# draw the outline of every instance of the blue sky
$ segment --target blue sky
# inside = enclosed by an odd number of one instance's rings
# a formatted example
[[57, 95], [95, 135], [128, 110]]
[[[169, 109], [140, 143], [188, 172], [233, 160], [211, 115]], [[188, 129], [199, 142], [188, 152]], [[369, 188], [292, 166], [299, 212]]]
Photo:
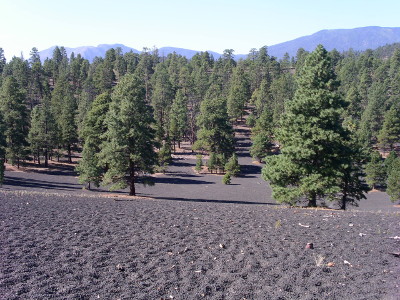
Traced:
[[400, 0], [332, 0], [328, 1], [306, 0], [277, 0], [273, 1], [249, 0], [236, 1], [214, 0], [195, 1], [189, 0], [142, 0], [138, 1], [118, 0], [72, 0], [68, 1], [44, 0], [1, 0], [0, 33], [0, 46], [4, 49], [7, 60], [15, 55], [19, 56], [22, 50], [25, 57], [29, 57], [29, 51], [33, 47], [43, 50], [54, 45], [70, 47], [120, 43], [140, 50], [144, 47], [155, 47], [171, 46], [204, 51], [209, 49], [220, 53], [225, 49], [234, 49], [236, 54], [246, 54], [252, 48], [259, 48], [265, 45], [272, 45], [316, 32], [323, 29], [355, 28], [367, 26], [400, 27]]

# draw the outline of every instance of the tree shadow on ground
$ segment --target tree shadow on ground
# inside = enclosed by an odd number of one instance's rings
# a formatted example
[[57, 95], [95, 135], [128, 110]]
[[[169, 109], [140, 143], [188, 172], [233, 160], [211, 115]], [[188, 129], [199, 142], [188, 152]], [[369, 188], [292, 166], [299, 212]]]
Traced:
[[262, 168], [261, 166], [253, 165], [241, 165], [241, 171], [239, 176], [237, 177], [252, 177], [248, 175], [252, 175], [261, 174], [261, 170]]
[[[173, 176], [175, 177], [152, 177], [147, 179], [155, 184], [159, 183], [162, 184], [185, 184], [189, 185], [206, 184], [215, 184], [215, 182], [213, 182], [202, 180], [188, 179], [192, 176], [181, 176], [177, 177]], [[143, 180], [139, 179], [138, 179], [138, 183], [139, 183]], [[194, 176], [197, 177], [202, 178], [199, 176]], [[186, 177], [190, 177], [188, 178], [184, 178]]]
[[82, 185], [78, 184], [70, 183], [63, 183], [46, 181], [31, 179], [19, 178], [5, 177], [3, 184], [3, 186], [13, 186], [31, 188], [38, 188], [56, 190], [78, 190], [82, 189]]
[[149, 194], [149, 197], [160, 200], [177, 201], [189, 202], [206, 203], [230, 204], [238, 204], [259, 205], [263, 205], [278, 206], [281, 204], [274, 203], [258, 202], [246, 201], [230, 200], [226, 200], [204, 199], [189, 198], [175, 197], [158, 197], [150, 196]]
[[30, 173], [34, 173], [50, 175], [72, 176], [78, 176], [77, 172], [75, 170], [75, 166], [65, 165], [59, 165], [55, 166], [49, 165], [46, 169], [43, 164], [41, 165], [35, 165], [35, 167], [30, 169], [26, 172]]
[[191, 167], [195, 165], [193, 163], [178, 161], [180, 160], [176, 161], [174, 160], [170, 165], [170, 166], [177, 167]]

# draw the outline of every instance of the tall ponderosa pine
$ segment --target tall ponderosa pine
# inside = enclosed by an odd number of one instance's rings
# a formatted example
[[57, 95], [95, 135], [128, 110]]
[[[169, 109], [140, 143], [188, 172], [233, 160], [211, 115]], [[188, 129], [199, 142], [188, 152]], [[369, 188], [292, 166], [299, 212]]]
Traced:
[[157, 124], [157, 137], [160, 143], [168, 134], [169, 127], [168, 129], [170, 115], [170, 111], [173, 101], [175, 95], [170, 81], [168, 71], [166, 66], [164, 63], [160, 63], [156, 68], [155, 72], [152, 78], [154, 88], [151, 100], [151, 103], [154, 109], [154, 116], [156, 120]]
[[378, 137], [379, 143], [384, 147], [389, 146], [391, 152], [394, 148], [394, 144], [400, 142], [400, 105], [395, 103], [385, 115], [383, 125]]
[[366, 165], [365, 169], [366, 173], [366, 180], [368, 184], [369, 185], [373, 188], [376, 188], [377, 186], [381, 186], [385, 185], [386, 180], [387, 176], [385, 165], [383, 160], [379, 152], [374, 150], [371, 154], [370, 160]]
[[85, 118], [83, 123], [83, 127], [81, 131], [81, 137], [84, 141], [82, 157], [77, 168], [79, 175], [79, 183], [88, 183], [88, 187], [90, 190], [90, 183], [93, 182], [95, 186], [99, 186], [104, 172], [104, 165], [100, 164], [98, 155], [101, 149], [100, 147], [104, 140], [103, 136], [107, 130], [107, 125], [105, 121], [105, 117], [108, 113], [111, 100], [110, 93], [104, 93], [96, 97], [92, 104], [91, 108]]
[[171, 109], [169, 124], [169, 130], [170, 136], [174, 143], [174, 149], [176, 141], [179, 147], [182, 140], [185, 134], [187, 127], [187, 115], [188, 111], [187, 106], [187, 98], [184, 94], [182, 90], [178, 90], [173, 103]]
[[57, 146], [57, 142], [59, 139], [59, 133], [55, 119], [51, 111], [50, 102], [49, 98], [45, 97], [42, 103], [34, 108], [31, 113], [31, 126], [29, 132], [28, 138], [32, 154], [37, 157], [38, 163], [40, 166], [40, 158], [43, 154], [44, 158], [44, 166], [48, 168], [48, 161], [51, 154], [53, 148]]
[[358, 206], [358, 201], [362, 199], [366, 199], [365, 193], [367, 193], [369, 189], [365, 182], [364, 177], [363, 163], [366, 159], [361, 147], [356, 140], [355, 137], [351, 137], [351, 139], [344, 144], [341, 150], [342, 150], [340, 154], [342, 159], [341, 169], [342, 175], [340, 182], [340, 189], [341, 193], [337, 195], [340, 209], [346, 210], [347, 204]]
[[3, 83], [2, 89], [0, 95], [0, 108], [3, 114], [5, 129], [4, 134], [6, 138], [7, 147], [6, 150], [6, 156], [14, 166], [15, 162], [19, 168], [20, 160], [25, 155], [27, 143], [28, 127], [28, 115], [26, 103], [26, 96], [15, 79], [12, 77], [7, 77]]
[[104, 176], [103, 184], [112, 184], [111, 189], [130, 187], [129, 195], [136, 195], [135, 182], [138, 175], [152, 172], [157, 162], [157, 156], [154, 150], [155, 145], [154, 141], [155, 133], [152, 127], [154, 122], [151, 109], [146, 101], [146, 91], [143, 83], [137, 76], [130, 74], [126, 74], [121, 80], [114, 90], [111, 97], [112, 101], [106, 119], [107, 126], [106, 139], [102, 146], [101, 157], [102, 161], [107, 164], [108, 169]]
[[200, 114], [198, 118], [198, 124], [199, 128], [198, 135], [198, 139], [194, 145], [194, 150], [200, 150], [200, 149], [216, 153], [217, 154], [225, 154], [228, 158], [233, 152], [234, 148], [233, 129], [228, 117], [225, 100], [221, 98], [208, 98], [203, 101], [201, 105]]
[[251, 156], [256, 159], [260, 162], [269, 154], [273, 146], [272, 142], [273, 126], [273, 116], [271, 112], [268, 107], [264, 107], [264, 110], [258, 118], [257, 118], [255, 127], [252, 130], [252, 137], [251, 135], [252, 145], [250, 151]]
[[1, 188], [4, 179], [5, 163], [6, 145], [5, 132], [5, 128], [3, 120], [3, 118], [1, 110], [0, 111], [0, 186]]
[[392, 163], [392, 167], [389, 173], [388, 172], [387, 187], [386, 193], [390, 196], [390, 200], [393, 202], [400, 200], [400, 158], [396, 157]]
[[59, 143], [67, 150], [68, 156], [68, 161], [72, 163], [72, 146], [77, 140], [78, 135], [77, 132], [76, 117], [77, 105], [76, 100], [73, 93], [72, 88], [68, 81], [67, 75], [64, 73], [60, 73], [59, 77], [52, 94], [51, 106], [53, 115], [56, 119], [57, 125], [60, 131], [60, 139]]
[[41, 133], [40, 114], [40, 107], [36, 105], [31, 112], [31, 125], [29, 130], [28, 139], [30, 146], [31, 153], [33, 154], [35, 160], [36, 157], [39, 165], [40, 165], [40, 159], [42, 147], [42, 140], [43, 138], [40, 133]]
[[243, 116], [244, 109], [246, 104], [250, 97], [250, 88], [246, 74], [242, 66], [238, 66], [234, 72], [231, 80], [227, 103], [227, 108], [229, 117], [233, 120], [237, 120], [238, 118]]
[[287, 103], [286, 112], [281, 120], [281, 127], [277, 134], [277, 139], [280, 143], [282, 154], [266, 158], [266, 165], [263, 169], [263, 178], [270, 181], [273, 191], [273, 197], [278, 201], [293, 204], [303, 199], [308, 200], [308, 206], [317, 206], [317, 198], [326, 198], [333, 199], [340, 193], [342, 188], [341, 183], [344, 179], [345, 173], [343, 169], [346, 162], [342, 158], [341, 153], [346, 149], [349, 138], [347, 133], [342, 126], [341, 117], [345, 103], [337, 93], [338, 83], [335, 78], [327, 52], [320, 44], [313, 53], [308, 56], [298, 78], [298, 87], [293, 100]]

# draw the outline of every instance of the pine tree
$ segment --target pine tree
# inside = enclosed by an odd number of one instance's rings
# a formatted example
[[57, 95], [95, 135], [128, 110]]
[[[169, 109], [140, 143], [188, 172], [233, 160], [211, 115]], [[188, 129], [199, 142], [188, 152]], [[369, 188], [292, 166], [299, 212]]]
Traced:
[[369, 186], [373, 187], [371, 188], [376, 188], [377, 186], [381, 186], [385, 185], [386, 179], [386, 171], [384, 163], [381, 156], [378, 151], [374, 151], [371, 153], [370, 160], [365, 167], [366, 175], [366, 180]]
[[165, 173], [167, 166], [171, 163], [172, 159], [171, 145], [169, 141], [165, 141], [160, 149], [158, 153], [158, 164], [160, 167], [162, 172]]
[[[5, 164], [6, 145], [5, 128], [3, 118], [1, 110], [0, 111], [0, 187], [2, 186], [4, 178]], [[1, 51], [0, 53], [1, 55]]]
[[390, 196], [390, 200], [393, 202], [400, 200], [400, 158], [396, 157], [393, 162], [392, 167], [388, 175], [387, 184], [387, 188], [386, 193]]
[[225, 173], [222, 179], [223, 184], [227, 185], [231, 184], [231, 176], [232, 176], [230, 172], [226, 172], [228, 173]]
[[262, 172], [264, 179], [270, 181], [273, 191], [273, 197], [278, 201], [293, 204], [302, 199], [308, 200], [308, 206], [317, 206], [317, 198], [326, 198], [333, 199], [335, 195], [341, 191], [341, 182], [344, 176], [343, 167], [343, 162], [340, 155], [348, 140], [347, 131], [342, 127], [340, 117], [345, 104], [337, 93], [338, 83], [335, 78], [327, 52], [320, 44], [307, 58], [298, 78], [298, 87], [293, 100], [287, 104], [286, 112], [281, 120], [281, 128], [277, 134], [277, 139], [281, 145], [281, 155], [266, 158], [266, 164]]
[[252, 157], [259, 160], [259, 163], [263, 159], [269, 154], [273, 146], [272, 142], [273, 128], [273, 117], [271, 112], [268, 107], [265, 107], [264, 110], [256, 121], [256, 125], [252, 130], [252, 137], [251, 135], [252, 145], [250, 151]]
[[217, 166], [217, 157], [215, 153], [213, 152], [212, 151], [209, 155], [209, 159], [208, 159], [207, 164], [208, 170], [211, 172], [209, 173], [213, 173], [213, 170], [215, 170]]
[[225, 168], [226, 172], [230, 174], [232, 176], [236, 177], [239, 175], [240, 171], [240, 167], [236, 153], [234, 153], [229, 159], [227, 163], [225, 164]]
[[41, 122], [41, 116], [40, 107], [36, 105], [31, 112], [31, 124], [28, 136], [28, 140], [30, 145], [31, 152], [33, 156], [37, 158], [38, 163], [40, 166], [40, 158], [42, 150], [42, 146], [43, 136], [41, 135], [42, 131]]
[[154, 111], [154, 117], [157, 123], [158, 130], [157, 135], [158, 141], [161, 142], [169, 135], [170, 110], [175, 96], [172, 87], [169, 77], [167, 68], [164, 63], [161, 63], [156, 66], [155, 72], [152, 78], [152, 83], [154, 87], [153, 93], [151, 99], [151, 103], [153, 107]]
[[397, 155], [395, 151], [391, 151], [384, 161], [385, 169], [387, 173], [387, 175], [389, 175], [394, 166], [394, 161], [396, 160], [397, 156]]
[[129, 195], [136, 195], [135, 184], [138, 175], [148, 173], [152, 173], [157, 160], [157, 156], [154, 150], [155, 144], [154, 140], [155, 134], [154, 130], [152, 126], [154, 122], [151, 109], [146, 101], [146, 92], [142, 81], [137, 76], [130, 74], [126, 74], [121, 80], [115, 88], [111, 96], [112, 100], [109, 111], [106, 118], [106, 122], [108, 126], [101, 152], [101, 157], [102, 163], [107, 164], [108, 168], [103, 180], [103, 184], [112, 184], [111, 189], [130, 187]]
[[208, 98], [201, 103], [201, 112], [198, 118], [198, 122], [199, 130], [197, 135], [198, 139], [192, 148], [196, 150], [202, 149], [218, 154], [223, 154], [230, 156], [233, 152], [234, 145], [233, 134], [233, 129], [230, 123], [226, 108], [226, 103], [224, 99], [220, 98]]
[[389, 146], [391, 152], [394, 148], [394, 144], [400, 142], [400, 105], [395, 103], [385, 115], [383, 125], [378, 137], [379, 143], [384, 147]]
[[202, 159], [202, 155], [201, 154], [197, 154], [199, 155], [196, 155], [196, 164], [195, 169], [198, 173], [199, 172], [202, 170], [203, 163]]
[[104, 137], [103, 137], [107, 130], [107, 125], [105, 121], [105, 117], [108, 113], [111, 100], [110, 93], [104, 93], [96, 97], [92, 104], [91, 108], [85, 118], [83, 123], [83, 127], [80, 133], [81, 137], [84, 141], [83, 148], [82, 157], [76, 169], [79, 174], [79, 182], [87, 184], [90, 190], [90, 183], [93, 182], [95, 186], [99, 186], [104, 172], [105, 166], [99, 162], [99, 157], [100, 147], [104, 141]]
[[365, 193], [367, 193], [369, 189], [365, 183], [364, 176], [363, 162], [365, 161], [365, 156], [362, 150], [362, 148], [353, 136], [343, 146], [340, 152], [340, 155], [342, 159], [341, 166], [342, 177], [340, 181], [340, 192], [338, 195], [339, 205], [341, 209], [345, 210], [348, 204], [358, 206], [358, 201], [362, 199], [366, 199]]
[[188, 111], [187, 106], [187, 98], [184, 94], [182, 90], [178, 90], [171, 108], [170, 117], [169, 132], [172, 139], [174, 143], [174, 150], [176, 141], [180, 149], [180, 144], [185, 134], [187, 126], [187, 115]]
[[246, 104], [250, 97], [250, 87], [243, 68], [238, 66], [235, 70], [232, 77], [228, 98], [227, 102], [227, 106], [228, 114], [231, 120], [236, 120], [243, 115], [244, 109]]
[[73, 95], [69, 93], [65, 96], [59, 120], [59, 124], [61, 132], [61, 140], [67, 151], [68, 156], [68, 160], [71, 164], [72, 160], [72, 146], [77, 140], [78, 135], [77, 132], [77, 128], [75, 120], [76, 112], [76, 103]]
[[6, 151], [6, 156], [14, 166], [15, 162], [19, 168], [20, 163], [20, 159], [24, 157], [27, 144], [28, 126], [28, 114], [26, 106], [26, 96], [15, 79], [12, 77], [7, 77], [3, 83], [2, 89], [0, 95], [0, 107], [3, 113], [5, 129], [4, 134], [5, 134], [7, 146]]
[[384, 111], [384, 104], [387, 100], [386, 95], [386, 89], [385, 85], [379, 82], [374, 82], [371, 87], [368, 97], [368, 103], [361, 117], [359, 133], [359, 136], [364, 144], [364, 145], [369, 146], [376, 143], [379, 132], [382, 128]]

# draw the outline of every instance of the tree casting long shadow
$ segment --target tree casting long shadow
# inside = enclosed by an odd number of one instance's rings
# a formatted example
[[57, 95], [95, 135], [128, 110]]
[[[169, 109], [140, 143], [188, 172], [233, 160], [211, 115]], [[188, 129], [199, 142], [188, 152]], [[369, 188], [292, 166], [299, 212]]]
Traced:
[[211, 199], [200, 199], [192, 198], [172, 197], [157, 197], [151, 196], [152, 198], [161, 200], [176, 201], [192, 202], [203, 203], [209, 203], [230, 204], [239, 204], [258, 205], [262, 205], [279, 206], [280, 204], [275, 203], [257, 202], [245, 201], [229, 200], [223, 199], [219, 200]]

